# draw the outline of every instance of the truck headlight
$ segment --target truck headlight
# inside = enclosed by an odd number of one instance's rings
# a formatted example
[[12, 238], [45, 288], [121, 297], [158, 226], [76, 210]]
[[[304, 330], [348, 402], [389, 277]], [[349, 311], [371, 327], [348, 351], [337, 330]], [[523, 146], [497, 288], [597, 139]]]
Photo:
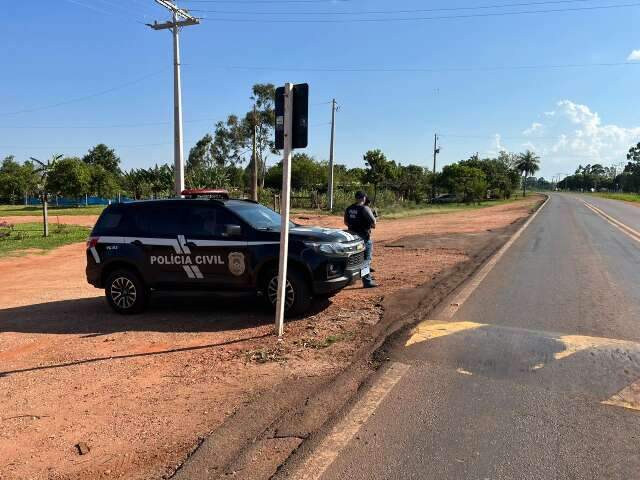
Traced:
[[327, 255], [333, 255], [344, 256], [348, 254], [346, 247], [340, 243], [334, 242], [330, 243], [312, 242], [305, 242], [305, 245], [313, 249], [317, 252]]

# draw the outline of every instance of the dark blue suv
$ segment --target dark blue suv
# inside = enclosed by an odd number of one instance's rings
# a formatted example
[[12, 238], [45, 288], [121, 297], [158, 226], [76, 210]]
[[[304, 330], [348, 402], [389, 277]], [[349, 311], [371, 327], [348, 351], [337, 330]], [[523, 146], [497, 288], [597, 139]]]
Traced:
[[[247, 200], [192, 198], [188, 199], [156, 200], [114, 204], [106, 208], [99, 218], [87, 243], [87, 281], [98, 288], [104, 288], [108, 302], [117, 313], [140, 313], [147, 304], [151, 291], [193, 290], [230, 291], [253, 291], [263, 296], [272, 306], [276, 303], [281, 215], [264, 206]], [[342, 230], [302, 226], [291, 223], [286, 296], [287, 315], [300, 315], [309, 309], [313, 296], [331, 296], [367, 273], [364, 260], [364, 243], [358, 236]]]

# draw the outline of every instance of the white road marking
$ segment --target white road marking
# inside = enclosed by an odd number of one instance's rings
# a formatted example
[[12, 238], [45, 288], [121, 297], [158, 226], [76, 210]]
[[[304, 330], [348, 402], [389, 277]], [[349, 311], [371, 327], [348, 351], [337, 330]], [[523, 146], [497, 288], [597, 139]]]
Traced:
[[356, 404], [348, 414], [344, 421], [337, 424], [310, 457], [292, 478], [300, 480], [311, 480], [320, 479], [344, 448], [352, 439], [408, 370], [411, 366], [400, 363], [392, 363], [390, 366]]
[[464, 287], [446, 309], [442, 313], [438, 318], [445, 319], [451, 319], [495, 266], [513, 244], [522, 234], [531, 223], [549, 202], [550, 196], [547, 196], [547, 198], [537, 211], [533, 214], [503, 246], [481, 269]]
[[607, 214], [603, 211], [589, 202], [583, 201], [584, 205], [595, 213], [602, 217], [619, 230], [634, 240], [640, 242], [640, 232], [632, 228]]

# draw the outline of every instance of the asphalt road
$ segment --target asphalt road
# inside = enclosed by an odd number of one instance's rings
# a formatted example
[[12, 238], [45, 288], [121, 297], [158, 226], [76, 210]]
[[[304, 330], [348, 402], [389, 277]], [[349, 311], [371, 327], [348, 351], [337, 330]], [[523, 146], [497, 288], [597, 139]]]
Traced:
[[[549, 202], [461, 304], [449, 303], [416, 328], [393, 349], [388, 363], [349, 408], [278, 475], [283, 479], [640, 479], [640, 233], [633, 239], [633, 230], [640, 230], [640, 207], [583, 195], [553, 194]], [[630, 230], [612, 224], [611, 219], [627, 226]]]

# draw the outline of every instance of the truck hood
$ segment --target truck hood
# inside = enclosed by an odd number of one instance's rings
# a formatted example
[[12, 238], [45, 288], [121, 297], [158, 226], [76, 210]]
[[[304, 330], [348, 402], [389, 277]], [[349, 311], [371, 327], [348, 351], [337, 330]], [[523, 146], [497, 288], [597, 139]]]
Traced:
[[349, 232], [337, 229], [311, 226], [297, 226], [290, 228], [290, 235], [297, 240], [302, 241], [320, 242], [327, 243], [331, 242], [342, 243], [350, 243], [361, 239], [360, 237]]

